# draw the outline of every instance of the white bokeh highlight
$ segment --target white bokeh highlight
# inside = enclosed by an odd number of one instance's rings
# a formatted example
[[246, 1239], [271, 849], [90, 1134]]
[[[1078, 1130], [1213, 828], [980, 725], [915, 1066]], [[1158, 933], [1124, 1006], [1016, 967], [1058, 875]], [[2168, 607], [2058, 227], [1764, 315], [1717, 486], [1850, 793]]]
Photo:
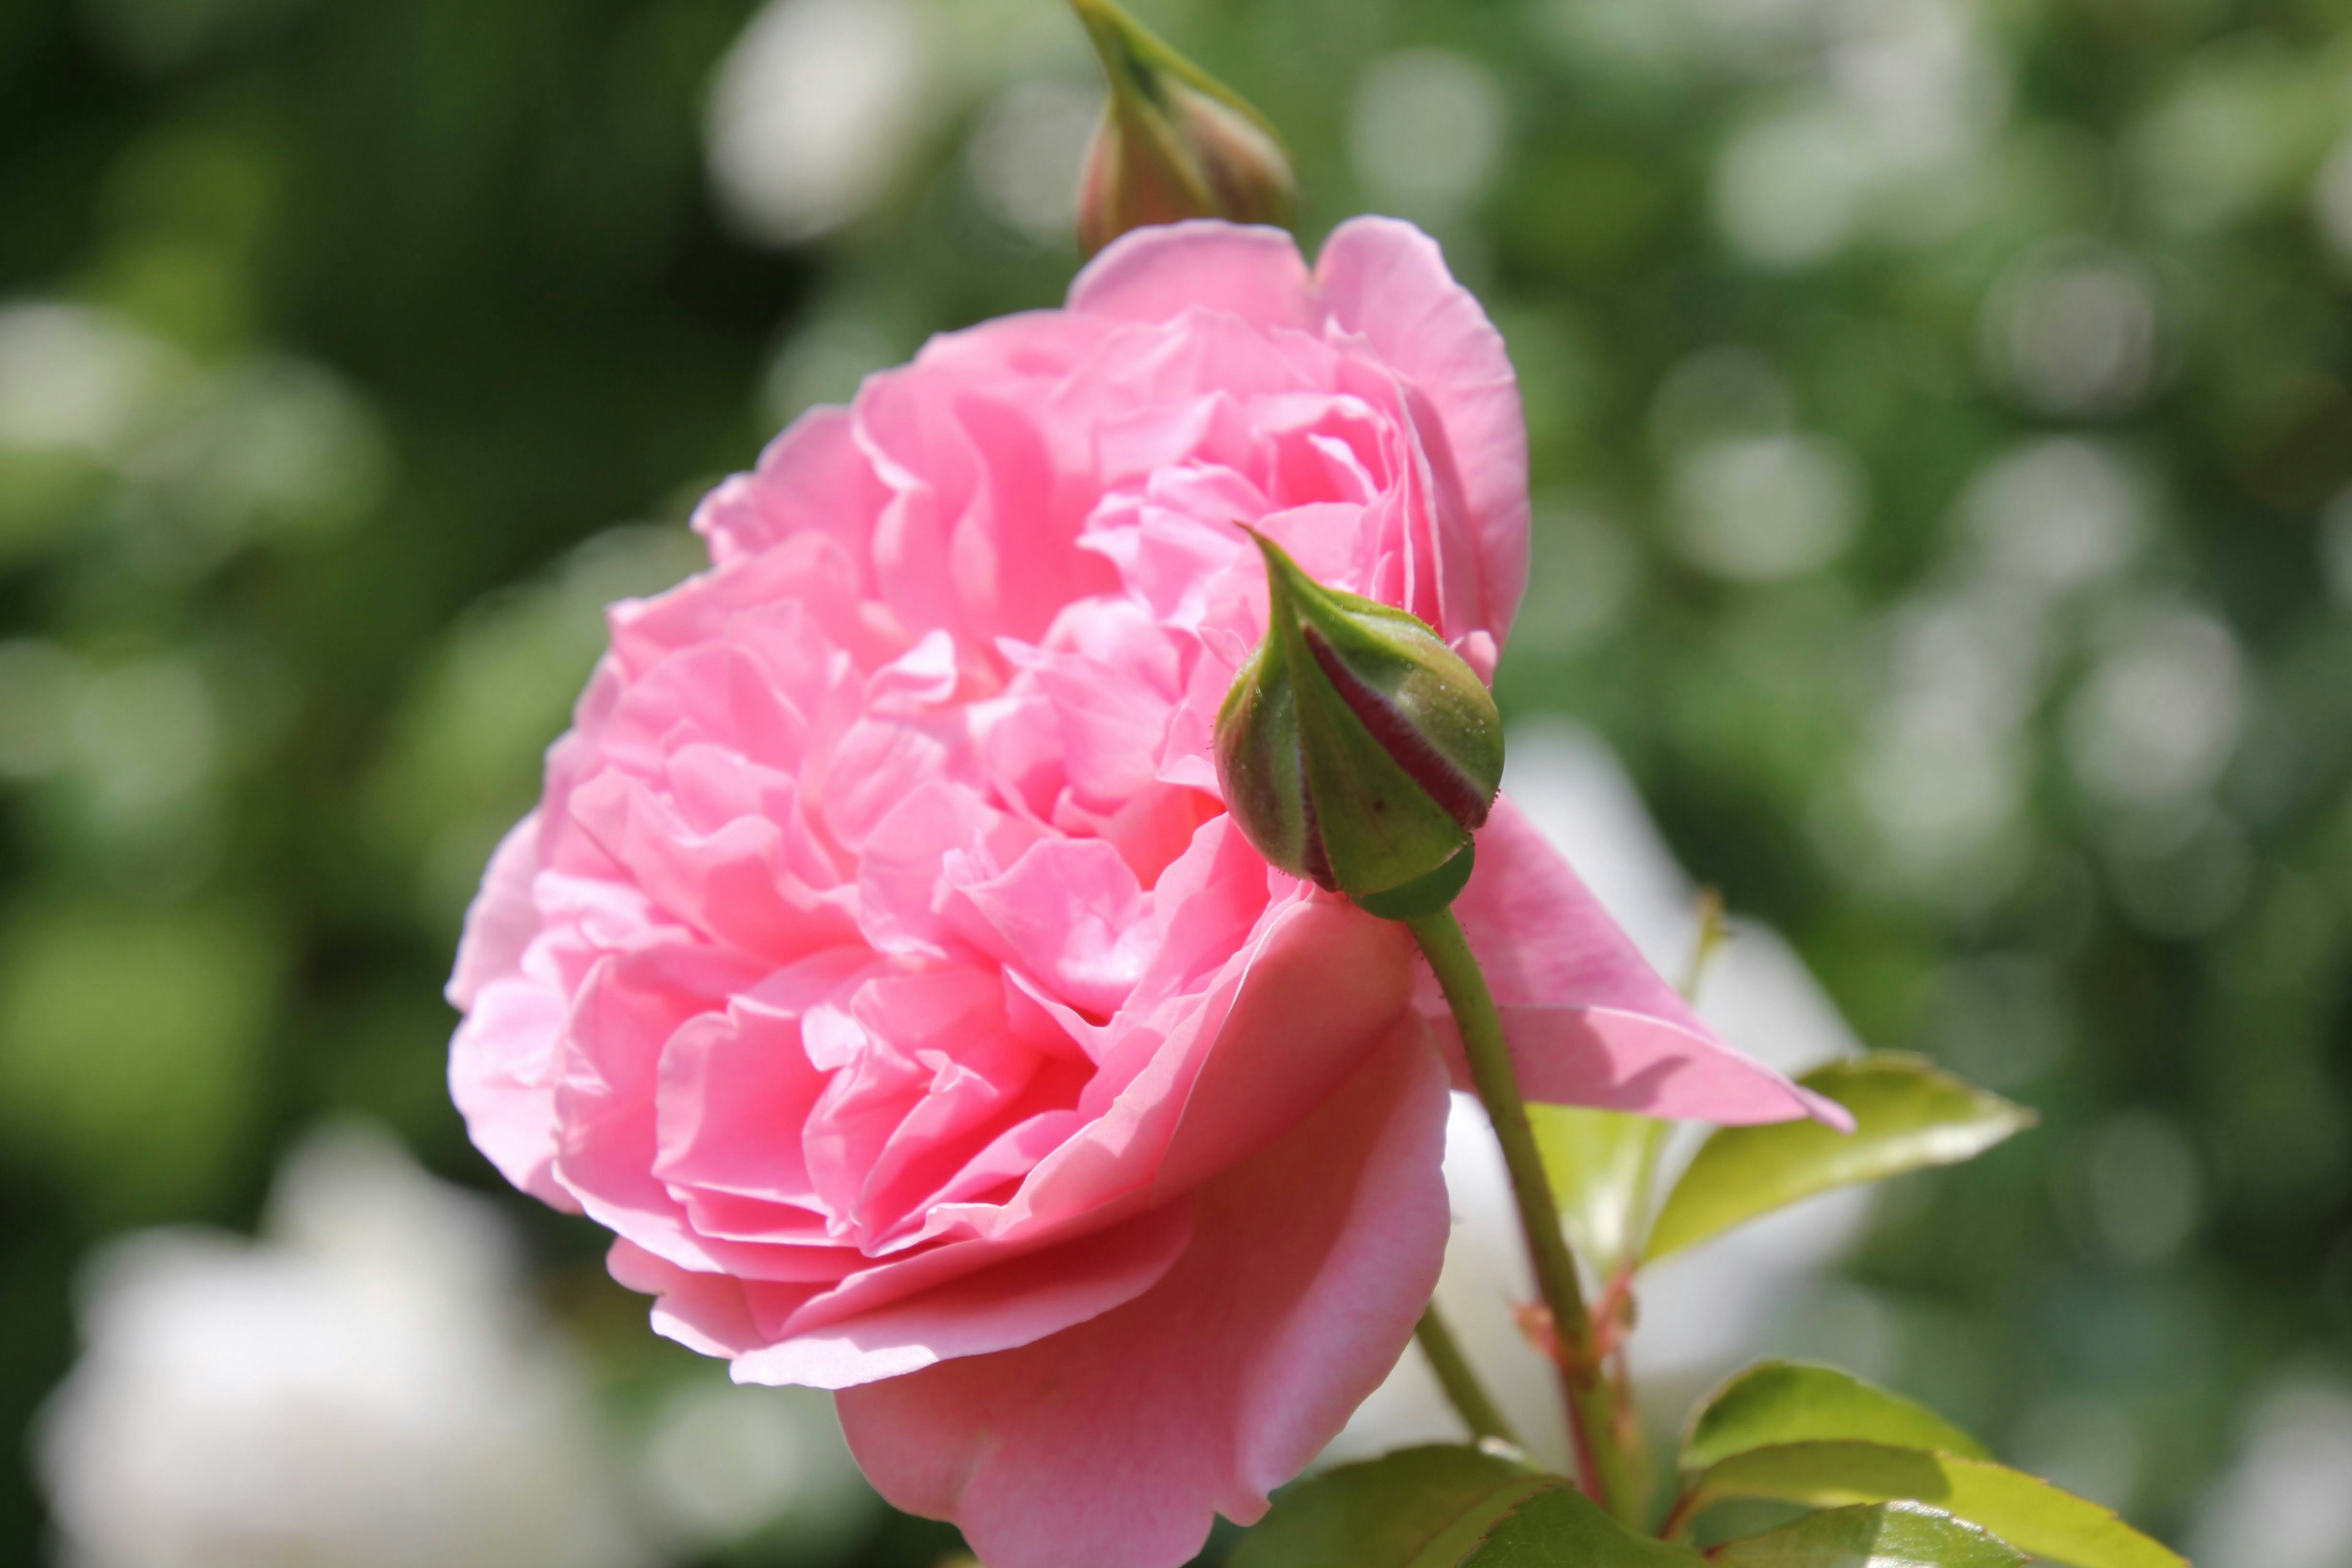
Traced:
[[706, 131], [709, 173], [724, 211], [749, 237], [777, 246], [799, 245], [836, 229], [866, 211], [898, 178], [930, 128], [934, 64], [925, 46], [926, 14], [917, 0], [770, 0], [739, 37], [719, 68], [708, 105]]
[[199, 1229], [145, 1231], [112, 1242], [86, 1264], [80, 1309], [85, 1352], [40, 1418], [36, 1447], [67, 1568], [243, 1568], [257, 1563], [299, 1563], [320, 1568], [630, 1568], [651, 1555], [621, 1510], [584, 1379], [522, 1296], [512, 1237], [487, 1202], [429, 1178], [382, 1133], [347, 1126], [315, 1135], [280, 1169], [260, 1241]]

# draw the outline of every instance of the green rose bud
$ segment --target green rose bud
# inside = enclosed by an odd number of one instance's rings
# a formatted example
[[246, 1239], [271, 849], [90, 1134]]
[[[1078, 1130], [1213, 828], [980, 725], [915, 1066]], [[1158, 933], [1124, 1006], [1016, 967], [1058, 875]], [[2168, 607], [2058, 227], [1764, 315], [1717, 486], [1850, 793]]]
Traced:
[[1220, 217], [1244, 223], [1286, 224], [1296, 196], [1287, 156], [1272, 127], [1247, 104], [1152, 35], [1109, 0], [1071, 0], [1104, 65], [1110, 90], [1105, 114], [1089, 149], [1080, 180], [1078, 225], [1081, 245], [1090, 255], [1129, 229], [1196, 217]]
[[1412, 919], [1444, 909], [1466, 883], [1473, 861], [1472, 834], [1486, 819], [1499, 785], [1504, 754], [1500, 717], [1484, 682], [1423, 621], [1402, 610], [1317, 584], [1272, 542], [1251, 531], [1266, 563], [1270, 608], [1268, 634], [1240, 672], [1220, 711], [1215, 735], [1216, 764], [1229, 813], [1271, 863], [1340, 892], [1385, 919]]

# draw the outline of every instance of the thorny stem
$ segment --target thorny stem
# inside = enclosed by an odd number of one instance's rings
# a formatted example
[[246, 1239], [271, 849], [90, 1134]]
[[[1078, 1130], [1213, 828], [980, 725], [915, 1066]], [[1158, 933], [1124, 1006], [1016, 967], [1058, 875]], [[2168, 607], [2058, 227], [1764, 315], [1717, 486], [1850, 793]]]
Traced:
[[1449, 1401], [1475, 1439], [1496, 1438], [1518, 1447], [1519, 1439], [1478, 1379], [1433, 1301], [1426, 1309], [1414, 1332]]
[[1454, 1012], [1475, 1085], [1492, 1121], [1503, 1151], [1535, 1279], [1556, 1335], [1570, 1431], [1584, 1490], [1616, 1517], [1633, 1523], [1641, 1505], [1628, 1457], [1618, 1442], [1615, 1400], [1596, 1363], [1592, 1326], [1554, 1198], [1526, 1111], [1495, 1003], [1455, 917], [1446, 910], [1408, 921]]

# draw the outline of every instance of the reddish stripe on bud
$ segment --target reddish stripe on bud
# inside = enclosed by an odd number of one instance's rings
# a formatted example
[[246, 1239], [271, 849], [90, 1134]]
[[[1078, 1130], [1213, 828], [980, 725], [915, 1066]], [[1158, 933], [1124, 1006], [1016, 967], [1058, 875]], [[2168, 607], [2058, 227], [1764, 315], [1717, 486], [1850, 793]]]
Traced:
[[1321, 633], [1310, 624], [1300, 626], [1305, 641], [1317, 664], [1354, 715], [1414, 783], [1465, 828], [1475, 831], [1485, 824], [1491, 807], [1487, 794], [1469, 779], [1381, 694], [1360, 679], [1339, 658]]

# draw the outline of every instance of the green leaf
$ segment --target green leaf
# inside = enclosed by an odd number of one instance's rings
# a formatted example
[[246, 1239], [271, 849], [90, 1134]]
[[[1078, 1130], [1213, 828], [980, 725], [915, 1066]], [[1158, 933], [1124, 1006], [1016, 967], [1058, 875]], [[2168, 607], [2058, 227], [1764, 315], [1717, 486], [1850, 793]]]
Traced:
[[1811, 1442], [1768, 1447], [1731, 1456], [1707, 1470], [1699, 1481], [1696, 1509], [1731, 1498], [1771, 1499], [1825, 1508], [1899, 1500], [1921, 1501], [1984, 1527], [2029, 1553], [2082, 1568], [2188, 1568], [2183, 1559], [2123, 1523], [2112, 1511], [2029, 1476], [1987, 1461], [1865, 1442]]
[[1455, 1568], [1494, 1525], [1528, 1498], [1565, 1484], [1560, 1478], [1538, 1473], [1489, 1450], [1461, 1446], [1432, 1446], [1400, 1451], [1372, 1461], [1337, 1468], [1285, 1490], [1261, 1522], [1245, 1535], [1231, 1561], [1232, 1568]]
[[2035, 1113], [1958, 1079], [1916, 1057], [1887, 1053], [1833, 1062], [1800, 1080], [1852, 1112], [1857, 1128], [1848, 1135], [1810, 1120], [1722, 1129], [1709, 1136], [1664, 1205], [1648, 1242], [1644, 1260], [1654, 1260], [1789, 1203], [1837, 1186], [1872, 1182], [1916, 1169], [1963, 1162], [2034, 1122]]
[[1564, 1482], [1522, 1500], [1489, 1528], [1484, 1540], [1461, 1562], [1461, 1568], [1704, 1568], [1706, 1560], [1689, 1549], [1633, 1533], [1578, 1490]]
[[1628, 1113], [1531, 1103], [1527, 1108], [1544, 1167], [1574, 1250], [1601, 1279], [1612, 1279], [1638, 1255], [1646, 1171], [1666, 1123]]
[[1838, 1509], [1811, 1515], [1781, 1530], [1729, 1542], [1715, 1549], [1711, 1561], [1733, 1568], [2016, 1568], [2028, 1561], [2022, 1552], [1993, 1534], [1938, 1510], [1909, 1501]]
[[1740, 1373], [1711, 1397], [1695, 1416], [1683, 1446], [1679, 1463], [1685, 1471], [1702, 1471], [1734, 1455], [1770, 1446], [1826, 1441], [1864, 1441], [1893, 1447], [1935, 1450], [1983, 1460], [1990, 1456], [1972, 1436], [1925, 1407], [1829, 1368], [1767, 1361]]

